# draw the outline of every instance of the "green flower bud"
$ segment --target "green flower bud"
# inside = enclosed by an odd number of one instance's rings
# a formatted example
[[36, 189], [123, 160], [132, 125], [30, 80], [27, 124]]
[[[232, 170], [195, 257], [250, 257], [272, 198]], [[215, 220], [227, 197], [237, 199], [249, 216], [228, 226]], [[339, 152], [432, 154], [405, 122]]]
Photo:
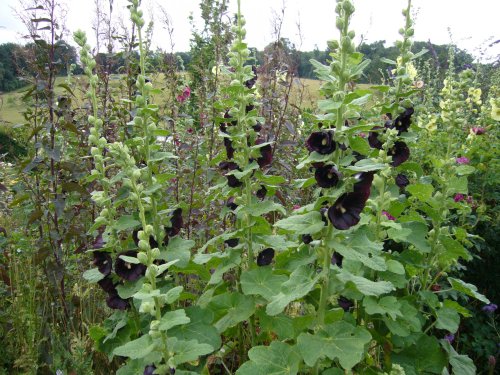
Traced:
[[[143, 264], [146, 265], [148, 264], [148, 258], [147, 254], [143, 252], [139, 252], [137, 255], [138, 260]], [[145, 241], [142, 242], [146, 242], [146, 243], [149, 249], [149, 243], [148, 243]], [[142, 241], [139, 241], [139, 245], [140, 243]]]
[[160, 256], [161, 255], [160, 252], [159, 248], [153, 248], [151, 251], [152, 258], [154, 259], [158, 259]]
[[140, 179], [141, 175], [141, 170], [139, 169], [135, 169], [132, 174], [132, 177], [137, 180], [138, 179]]
[[148, 235], [144, 230], [140, 230], [139, 232], [138, 230], [138, 238], [139, 240], [148, 241], [149, 236]]

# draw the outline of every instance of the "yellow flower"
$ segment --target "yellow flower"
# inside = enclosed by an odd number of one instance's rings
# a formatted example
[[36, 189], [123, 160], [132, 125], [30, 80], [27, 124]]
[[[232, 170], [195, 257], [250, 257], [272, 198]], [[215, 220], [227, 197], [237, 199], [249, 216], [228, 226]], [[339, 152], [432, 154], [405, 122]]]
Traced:
[[493, 99], [490, 99], [490, 103], [492, 107], [491, 112], [491, 118], [496, 121], [500, 121], [500, 107], [497, 103], [497, 100]]

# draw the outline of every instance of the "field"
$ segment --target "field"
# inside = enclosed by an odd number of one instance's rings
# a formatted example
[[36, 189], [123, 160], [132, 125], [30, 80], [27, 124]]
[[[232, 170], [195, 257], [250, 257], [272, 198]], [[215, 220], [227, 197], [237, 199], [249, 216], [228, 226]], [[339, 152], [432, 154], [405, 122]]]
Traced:
[[36, 85], [0, 95], [0, 374], [191, 375], [195, 374], [358, 375], [493, 375], [498, 368], [498, 279], [499, 185], [500, 64], [464, 64], [456, 46], [450, 46], [445, 66], [436, 69], [437, 56], [414, 50], [411, 0], [403, 12], [397, 56], [380, 58], [387, 66], [369, 71], [371, 62], [360, 54], [348, 25], [355, 6], [348, 0], [338, 0], [336, 11], [340, 40], [329, 42], [328, 59], [301, 65], [304, 73], [313, 65], [316, 79], [291, 79], [290, 66], [299, 72], [301, 55], [282, 38], [260, 52], [247, 49], [242, 14], [225, 20], [225, 2], [204, 0], [204, 32], [194, 32], [190, 53], [182, 70], [175, 54], [151, 50], [139, 0], [130, 1], [130, 35], [115, 38], [121, 52], [97, 53], [83, 32], [74, 33], [80, 75], [64, 76], [55, 18], [43, 7], [30, 9], [47, 13], [31, 22], [44, 24], [32, 45], [17, 50], [37, 57], [25, 61], [29, 77], [36, 77]]

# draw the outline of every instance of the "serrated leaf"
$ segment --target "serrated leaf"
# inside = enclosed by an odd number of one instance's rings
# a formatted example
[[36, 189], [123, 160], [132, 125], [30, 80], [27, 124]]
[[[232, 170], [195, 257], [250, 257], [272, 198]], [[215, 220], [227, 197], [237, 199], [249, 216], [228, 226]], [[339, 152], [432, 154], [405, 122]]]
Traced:
[[173, 327], [186, 324], [190, 322], [190, 318], [186, 316], [185, 310], [183, 309], [173, 311], [169, 311], [164, 314], [160, 320], [160, 323], [158, 327], [159, 330], [166, 331]]
[[169, 335], [176, 337], [181, 340], [189, 341], [190, 340], [196, 340], [200, 343], [205, 343], [211, 345], [214, 349], [218, 349], [221, 345], [221, 338], [215, 327], [214, 328], [211, 324], [214, 317], [212, 311], [195, 306], [191, 306], [185, 310], [187, 315], [190, 319], [190, 323], [174, 327], [170, 331]]
[[234, 292], [235, 293], [226, 293], [219, 295], [213, 297], [209, 304], [209, 308], [215, 313], [218, 318], [214, 325], [220, 334], [228, 328], [231, 327], [249, 318], [254, 312], [256, 307], [253, 297]]
[[94, 268], [88, 270], [83, 273], [83, 278], [91, 283], [96, 283], [101, 280], [106, 276], [97, 269], [98, 268]]
[[174, 265], [179, 268], [184, 268], [188, 265], [191, 255], [191, 250], [195, 245], [195, 241], [191, 240], [187, 240], [180, 237], [181, 236], [177, 236], [170, 239], [166, 249], [161, 252], [159, 259], [161, 259], [169, 262], [171, 261], [178, 260], [178, 262]]
[[382, 245], [369, 240], [365, 234], [361, 232], [357, 232], [349, 242], [349, 247], [344, 245], [336, 240], [328, 241], [328, 246], [338, 252], [346, 259], [357, 261], [374, 270], [379, 271], [385, 271], [387, 268], [384, 258], [380, 256], [382, 248]]
[[366, 296], [363, 301], [363, 305], [367, 313], [371, 315], [378, 314], [385, 315], [391, 317], [394, 321], [398, 317], [402, 317], [402, 314], [400, 310], [401, 306], [396, 297], [392, 296], [387, 296], [383, 297], [378, 300], [375, 298], [370, 296]]
[[302, 215], [296, 215], [280, 220], [274, 224], [274, 226], [288, 231], [291, 231], [298, 235], [305, 234], [311, 234], [311, 235], [320, 231], [324, 228], [325, 225], [322, 219], [321, 213], [317, 211], [313, 211]]
[[469, 296], [477, 299], [486, 304], [489, 304], [490, 302], [486, 297], [481, 294], [477, 292], [477, 287], [472, 284], [466, 283], [461, 280], [449, 277], [448, 280], [452, 288], [457, 291]]
[[121, 231], [129, 229], [134, 228], [140, 225], [140, 223], [138, 220], [134, 219], [132, 215], [122, 215], [116, 222], [114, 225], [114, 228]]
[[251, 349], [248, 354], [250, 360], [246, 362], [237, 370], [236, 375], [293, 375], [297, 374], [300, 360], [300, 356], [295, 348], [285, 343], [274, 341], [268, 346], [256, 346]]
[[175, 337], [168, 337], [168, 345], [169, 351], [174, 353], [172, 360], [175, 365], [179, 365], [183, 363], [195, 361], [201, 356], [211, 353], [214, 349], [211, 345], [204, 343], [200, 344], [197, 340], [183, 341], [185, 340], [179, 340]]
[[415, 185], [410, 185], [405, 189], [409, 192], [419, 200], [423, 202], [425, 202], [429, 200], [432, 196], [432, 194], [434, 190], [433, 186], [430, 184], [413, 184]]
[[289, 280], [282, 284], [280, 293], [272, 297], [272, 302], [267, 305], [266, 310], [267, 314], [272, 316], [279, 315], [289, 303], [303, 297], [311, 291], [319, 279], [320, 275], [314, 277], [314, 271], [305, 266], [300, 266], [291, 274]]
[[343, 269], [335, 276], [348, 287], [352, 288], [368, 296], [379, 296], [383, 294], [388, 293], [395, 289], [391, 282], [385, 281], [372, 281], [361, 276], [356, 276], [352, 274], [348, 271]]
[[362, 360], [366, 345], [371, 341], [371, 335], [367, 330], [361, 327], [356, 327], [344, 321], [340, 321], [325, 326], [315, 334], [303, 333], [297, 338], [297, 346], [304, 361], [308, 366], [313, 367], [317, 360], [326, 357], [332, 360], [338, 359], [339, 362], [344, 369], [349, 370]]
[[147, 334], [140, 337], [121, 346], [114, 349], [113, 354], [119, 356], [127, 357], [133, 359], [143, 358], [149, 354], [154, 350], [156, 345], [148, 334]]
[[247, 295], [260, 295], [269, 301], [272, 300], [273, 296], [279, 294], [282, 284], [286, 282], [289, 279], [284, 275], [275, 275], [270, 267], [259, 267], [252, 270], [243, 272], [240, 281], [243, 293]]
[[446, 330], [454, 334], [458, 329], [459, 323], [460, 323], [460, 319], [459, 315], [457, 311], [450, 308], [444, 307], [436, 311], [436, 317], [437, 315], [436, 324], [436, 328]]

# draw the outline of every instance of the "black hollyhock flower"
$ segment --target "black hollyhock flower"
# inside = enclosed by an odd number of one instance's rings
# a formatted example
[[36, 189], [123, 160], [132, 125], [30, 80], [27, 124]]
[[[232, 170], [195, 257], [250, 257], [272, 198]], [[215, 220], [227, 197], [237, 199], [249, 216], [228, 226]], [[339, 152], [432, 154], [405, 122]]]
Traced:
[[[233, 162], [223, 162], [219, 164], [219, 166], [222, 170], [231, 171], [235, 170], [239, 170], [241, 171], [237, 164]], [[226, 175], [226, 177], [228, 181], [228, 186], [231, 187], [238, 187], [242, 185], [242, 182], [237, 179], [234, 175]]]
[[257, 257], [257, 265], [260, 266], [265, 266], [269, 265], [272, 261], [274, 257], [275, 253], [274, 249], [270, 248], [267, 248], [260, 252]]
[[134, 250], [130, 250], [125, 252], [120, 253], [115, 262], [115, 271], [118, 276], [126, 280], [130, 281], [134, 281], [140, 278], [140, 276], [144, 274], [146, 270], [146, 266], [142, 264], [138, 264], [128, 263], [119, 256], [123, 255], [131, 257], [136, 257], [138, 252]]
[[409, 179], [403, 174], [398, 174], [395, 179], [396, 185], [401, 188], [404, 188], [410, 184]]
[[116, 290], [113, 292], [109, 293], [107, 298], [106, 299], [106, 305], [112, 309], [122, 310], [125, 310], [130, 307], [130, 305], [128, 301], [124, 299], [123, 299], [119, 296], [117, 291]]
[[383, 250], [386, 251], [396, 252], [400, 253], [404, 251], [405, 249], [404, 245], [402, 243], [396, 242], [390, 239], [388, 239], [384, 241], [383, 246]]
[[248, 80], [244, 83], [247, 88], [250, 89], [254, 86], [257, 80], [257, 70], [256, 66], [252, 65], [252, 71], [254, 75], [254, 77]]
[[98, 251], [94, 251], [93, 253], [94, 259], [93, 264], [98, 268], [99, 272], [100, 272], [106, 276], [110, 274], [112, 267], [112, 259], [109, 253], [108, 252]]
[[248, 113], [254, 109], [255, 109], [255, 106], [251, 104], [247, 105], [246, 104], [245, 111], [247, 113]]
[[392, 161], [391, 165], [395, 167], [396, 167], [408, 160], [410, 155], [410, 151], [407, 145], [403, 142], [397, 141], [388, 153], [389, 156], [392, 156]]
[[262, 129], [262, 124], [258, 122], [256, 124], [252, 126], [253, 130], [257, 133], [259, 133]]
[[95, 239], [92, 245], [92, 248], [95, 249], [99, 249], [104, 247], [104, 241], [102, 235], [102, 233], [99, 233]]
[[346, 312], [347, 312], [351, 309], [350, 308], [354, 307], [354, 303], [350, 300], [342, 296], [340, 296], [337, 301], [339, 306]]
[[396, 118], [393, 123], [391, 128], [393, 127], [397, 129], [398, 131], [398, 135], [401, 135], [402, 132], [406, 132], [408, 131], [411, 124], [411, 116], [414, 112], [414, 109], [410, 107], [410, 108], [405, 109], [405, 111]]
[[156, 370], [156, 367], [153, 365], [149, 365], [145, 367], [143, 375], [153, 375], [155, 370]]
[[318, 132], [313, 132], [306, 141], [306, 147], [310, 152], [315, 151], [321, 154], [328, 154], [332, 153], [335, 149], [336, 145], [333, 139], [332, 133], [327, 131], [322, 131]]
[[326, 188], [330, 188], [337, 185], [341, 177], [341, 175], [333, 165], [328, 165], [316, 169], [315, 174], [315, 178], [319, 187]]
[[352, 190], [356, 193], [362, 194], [363, 197], [365, 201], [369, 198], [371, 191], [371, 187], [373, 180], [374, 172], [363, 172], [356, 175], [355, 176], [355, 177], [357, 181], [354, 185]]
[[[378, 138], [379, 133], [377, 132], [373, 132], [373, 131], [369, 133], [368, 140], [370, 147], [378, 149], [382, 149], [383, 145], [383, 144]], [[374, 129], [373, 130], [381, 129], [381, 127], [377, 126], [376, 126], [372, 128]]]
[[[270, 144], [264, 146], [259, 148], [259, 150], [261, 155], [258, 159], [257, 157], [257, 162], [261, 168], [271, 164], [273, 155], [272, 154], [272, 148]], [[261, 138], [260, 138], [256, 140], [255, 144], [257, 145], [261, 144], [265, 142], [265, 140]]]
[[343, 256], [339, 253], [335, 252], [332, 254], [331, 263], [332, 265], [336, 265], [340, 268], [342, 268]]
[[238, 245], [239, 241], [239, 239], [237, 238], [233, 238], [231, 239], [225, 240], [224, 243], [229, 247], [236, 247]]
[[226, 203], [226, 207], [227, 207], [233, 211], [238, 207], [238, 205], [234, 203], [234, 197], [230, 197]]
[[111, 277], [108, 276], [98, 281], [98, 285], [107, 293], [111, 293], [116, 291], [116, 287], [111, 278]]
[[256, 196], [260, 199], [264, 199], [266, 196], [267, 192], [267, 188], [263, 185], [261, 185], [261, 188], [256, 192]]
[[178, 208], [173, 211], [173, 213], [170, 221], [171, 226], [168, 230], [168, 234], [171, 238], [172, 237], [178, 234], [183, 227], [182, 208]]
[[228, 138], [224, 137], [223, 141], [226, 149], [226, 154], [228, 158], [228, 159], [232, 159], [234, 156], [235, 149], [232, 146], [232, 141]]
[[345, 230], [357, 224], [360, 219], [360, 215], [366, 203], [366, 200], [363, 193], [359, 192], [353, 192], [349, 193], [345, 193], [337, 199], [333, 206], [328, 209], [328, 216], [334, 227], [340, 230]]
[[313, 240], [312, 236], [309, 234], [303, 234], [301, 238], [303, 243], [306, 244], [308, 244], [312, 242]]

